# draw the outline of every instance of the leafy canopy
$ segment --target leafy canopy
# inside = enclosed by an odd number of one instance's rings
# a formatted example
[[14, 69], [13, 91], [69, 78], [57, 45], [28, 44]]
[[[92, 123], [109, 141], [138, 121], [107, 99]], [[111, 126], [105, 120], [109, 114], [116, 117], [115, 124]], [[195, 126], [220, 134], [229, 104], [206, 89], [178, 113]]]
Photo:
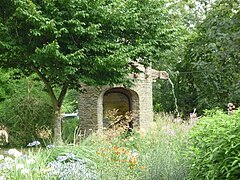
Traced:
[[37, 1], [23, 0], [1, 0], [0, 10], [0, 50], [4, 53], [0, 53], [1, 65], [5, 67], [16, 67], [22, 69], [25, 74], [29, 74], [35, 71], [43, 79], [53, 85], [62, 85], [67, 83], [71, 88], [79, 85], [79, 81], [92, 84], [121, 83], [123, 80], [124, 75], [130, 71], [129, 64], [130, 60], [140, 59], [146, 63], [150, 60], [154, 59], [155, 54], [172, 46], [168, 41], [168, 36], [172, 31], [171, 27], [167, 25], [166, 13], [163, 7], [163, 1], [149, 0], [145, 0], [140, 2], [131, 0], [119, 1], [93, 0], [95, 1], [63, 0], [56, 1], [50, 0]]

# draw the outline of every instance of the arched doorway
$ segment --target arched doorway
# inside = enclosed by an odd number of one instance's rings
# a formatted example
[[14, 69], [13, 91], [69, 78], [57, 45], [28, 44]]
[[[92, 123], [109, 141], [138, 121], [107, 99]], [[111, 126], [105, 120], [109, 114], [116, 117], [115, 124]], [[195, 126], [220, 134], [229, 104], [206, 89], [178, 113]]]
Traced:
[[139, 113], [138, 115], [139, 102], [137, 93], [131, 90], [125, 88], [119, 87], [117, 88], [112, 88], [106, 91], [103, 95], [103, 126], [104, 128], [108, 127], [110, 122], [109, 121], [108, 116], [109, 118], [109, 113], [113, 113], [112, 116], [115, 112], [115, 116], [122, 117], [124, 118], [127, 112], [131, 112], [132, 116], [132, 120], [129, 123], [129, 127], [133, 129], [134, 124], [134, 120], [136, 124], [136, 119], [138, 119]]

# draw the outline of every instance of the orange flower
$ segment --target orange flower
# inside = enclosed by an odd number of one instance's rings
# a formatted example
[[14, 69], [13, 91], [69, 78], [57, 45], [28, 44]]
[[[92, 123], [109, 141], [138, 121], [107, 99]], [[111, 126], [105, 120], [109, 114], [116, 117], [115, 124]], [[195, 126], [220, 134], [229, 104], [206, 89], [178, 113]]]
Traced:
[[120, 153], [119, 151], [115, 151], [114, 153], [117, 157], [118, 155], [119, 157]]
[[113, 146], [114, 151], [118, 150], [120, 148], [117, 146]]

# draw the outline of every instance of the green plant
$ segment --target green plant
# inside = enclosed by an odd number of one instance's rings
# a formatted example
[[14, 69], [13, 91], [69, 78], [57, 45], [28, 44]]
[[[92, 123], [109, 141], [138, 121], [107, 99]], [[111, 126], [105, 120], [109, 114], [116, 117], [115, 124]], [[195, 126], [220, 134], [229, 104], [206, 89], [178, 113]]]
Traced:
[[187, 153], [190, 163], [191, 161], [189, 178], [192, 179], [239, 179], [240, 177], [240, 139], [240, 110], [236, 111], [230, 116], [226, 114], [220, 110], [215, 110], [213, 111], [207, 111], [206, 116], [200, 119], [197, 123], [195, 127], [190, 131], [189, 138]]
[[90, 150], [86, 150], [86, 147], [82, 147], [62, 146], [57, 147], [53, 147], [50, 149], [45, 149], [39, 148], [29, 149], [29, 151], [21, 152], [15, 149], [10, 149], [8, 155], [0, 155], [0, 178], [5, 179], [10, 179], [15, 180], [24, 179], [28, 180], [37, 179], [45, 179], [49, 180], [54, 179], [92, 179], [90, 180], [96, 179], [95, 167], [93, 162], [86, 158], [91, 152]]
[[144, 164], [146, 169], [143, 175], [142, 179], [156, 180], [163, 179], [173, 180], [178, 179], [178, 180], [185, 179], [187, 175], [187, 170], [186, 166], [188, 162], [187, 162], [185, 157], [183, 157], [183, 151], [185, 151], [185, 142], [187, 137], [187, 133], [191, 126], [186, 124], [177, 123], [173, 123], [174, 117], [170, 114], [165, 114], [161, 113], [156, 115], [154, 119], [155, 119], [154, 125], [152, 129], [140, 139], [139, 144], [140, 153], [143, 156], [140, 156], [142, 164]]
[[9, 142], [11, 146], [26, 146], [30, 142], [36, 139], [43, 141], [48, 142], [52, 141], [52, 123], [53, 113], [51, 105], [49, 105], [48, 101], [48, 97], [43, 93], [39, 93], [39, 90], [43, 88], [42, 84], [35, 81], [32, 78], [22, 79], [14, 82], [13, 88], [16, 93], [12, 93], [10, 97], [0, 103], [0, 124], [7, 128], [6, 129], [9, 135]]
[[[134, 132], [121, 134], [120, 136], [116, 137], [111, 141], [110, 145], [101, 146], [102, 148], [97, 153], [104, 157], [104, 161], [102, 163], [107, 163], [102, 172], [103, 176], [111, 178], [120, 176], [124, 179], [154, 179], [167, 179], [171, 180], [180, 179], [185, 179], [187, 172], [187, 167], [186, 169], [187, 162], [182, 152], [185, 150], [185, 142], [187, 137], [187, 133], [192, 126], [185, 124], [173, 123], [173, 116], [169, 114], [158, 114], [154, 117], [155, 121], [152, 129], [146, 133], [144, 133], [136, 129], [132, 130]], [[138, 153], [137, 162], [133, 172], [129, 174], [121, 174], [125, 169], [125, 172], [129, 172], [127, 169], [127, 162], [123, 163], [121, 158], [125, 157], [122, 152], [122, 149], [126, 149]], [[109, 163], [114, 161], [106, 162], [106, 159], [111, 159], [115, 160], [113, 165]], [[99, 162], [100, 167], [101, 167], [101, 162]], [[135, 176], [129, 176], [132, 174]]]
[[77, 117], [73, 118], [63, 118], [62, 125], [62, 134], [63, 138], [62, 136], [64, 142], [68, 144], [70, 143], [74, 143], [74, 138], [75, 134], [74, 134], [76, 126], [77, 128], [79, 124], [79, 118], [75, 118]]

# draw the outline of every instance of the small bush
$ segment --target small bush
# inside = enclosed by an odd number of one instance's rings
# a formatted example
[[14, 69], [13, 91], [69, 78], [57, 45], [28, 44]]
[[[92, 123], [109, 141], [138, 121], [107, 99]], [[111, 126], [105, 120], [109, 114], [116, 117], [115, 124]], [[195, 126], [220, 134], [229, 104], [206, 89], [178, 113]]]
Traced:
[[187, 154], [191, 163], [190, 170], [189, 178], [192, 179], [240, 179], [240, 110], [236, 111], [232, 116], [227, 115], [219, 110], [214, 111], [207, 111], [206, 116], [200, 119], [194, 128], [190, 131], [189, 138], [189, 145]]

